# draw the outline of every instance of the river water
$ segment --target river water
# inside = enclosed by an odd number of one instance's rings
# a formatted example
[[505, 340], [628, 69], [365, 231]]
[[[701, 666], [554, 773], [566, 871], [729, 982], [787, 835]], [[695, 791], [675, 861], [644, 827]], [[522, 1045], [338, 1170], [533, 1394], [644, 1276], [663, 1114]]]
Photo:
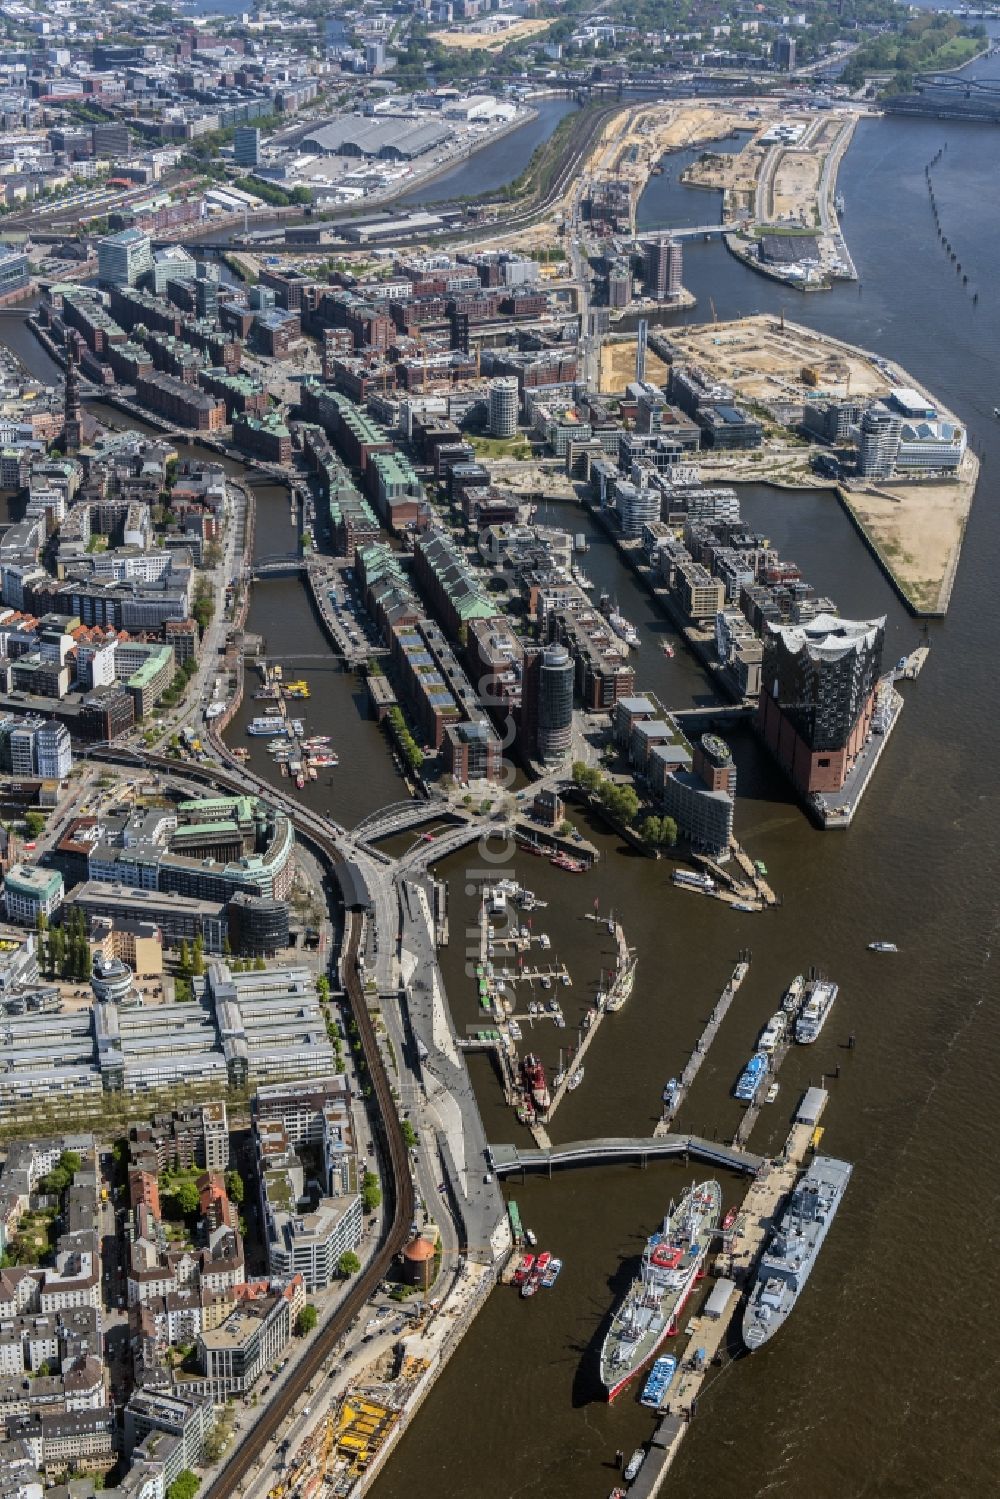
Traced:
[[[651, 1131], [664, 1079], [680, 1070], [741, 948], [753, 948], [752, 969], [686, 1103], [679, 1127], [729, 1137], [739, 1117], [729, 1089], [789, 978], [815, 962], [840, 981], [840, 1000], [817, 1046], [787, 1056], [777, 1103], [765, 1111], [749, 1143], [760, 1151], [779, 1146], [803, 1087], [833, 1073], [824, 1147], [856, 1163], [851, 1188], [795, 1315], [771, 1346], [712, 1375], [665, 1494], [826, 1499], [960, 1499], [994, 1493], [1000, 1420], [990, 1394], [1000, 1372], [995, 1171], [1000, 1126], [990, 1090], [1000, 1054], [995, 948], [998, 942], [996, 599], [1000, 538], [991, 474], [1000, 461], [996, 360], [1000, 321], [994, 266], [1000, 219], [995, 170], [1000, 134], [985, 126], [893, 119], [862, 121], [841, 170], [845, 232], [863, 284], [806, 297], [755, 276], [716, 243], [685, 246], [685, 283], [723, 318], [756, 310], [776, 311], [897, 359], [965, 420], [985, 463], [948, 620], [930, 625], [930, 661], [916, 683], [853, 829], [841, 836], [816, 832], [747, 733], [732, 736], [739, 772], [737, 832], [754, 857], [764, 858], [784, 905], [769, 914], [743, 915], [670, 886], [668, 865], [640, 859], [599, 826], [587, 827], [603, 858], [583, 879], [518, 852], [511, 869], [550, 904], [534, 918], [575, 980], [562, 996], [570, 1030], [536, 1029], [531, 1042], [551, 1067], [613, 956], [605, 929], [584, 919], [595, 901], [619, 914], [640, 959], [635, 993], [622, 1013], [608, 1018], [587, 1059], [585, 1083], [566, 1100], [550, 1131], [557, 1140]], [[596, 1360], [606, 1321], [646, 1236], [692, 1173], [662, 1165], [578, 1171], [514, 1188], [524, 1219], [567, 1264], [556, 1289], [526, 1303], [504, 1289], [493, 1294], [376, 1486], [377, 1499], [401, 1499], [417, 1486], [449, 1499], [604, 1499], [614, 1481], [613, 1454], [649, 1437], [652, 1419], [627, 1395], [609, 1410], [599, 1399]], [[256, 588], [250, 623], [314, 688], [303, 716], [334, 738], [342, 764], [306, 796], [349, 824], [401, 789], [353, 676], [324, 661], [321, 635], [300, 583], [270, 582]], [[775, 492], [759, 485], [745, 492], [745, 510], [847, 614], [888, 616], [887, 660], [916, 644], [920, 636], [830, 495]], [[670, 631], [589, 520], [574, 511], [566, 524], [592, 537], [584, 567], [640, 627], [637, 679], [673, 707], [712, 702], [710, 686], [683, 651], [670, 663], [657, 646]], [[441, 866], [450, 880], [452, 944], [442, 962], [459, 1033], [479, 1017], [462, 947], [473, 910], [463, 891], [474, 856], [460, 855]], [[706, 221], [707, 195], [654, 178], [642, 206], [643, 223]], [[945, 141], [949, 147], [934, 176], [942, 222], [981, 297], [976, 308], [935, 238], [922, 167]], [[491, 1141], [519, 1138], [488, 1065], [474, 1060], [473, 1076]], [[262, 554], [287, 538], [287, 497], [262, 490], [257, 541]], [[38, 346], [7, 319], [0, 330], [41, 374]], [[874, 936], [899, 942], [898, 957], [875, 958], [864, 949]], [[724, 1179], [727, 1204], [741, 1184]]]

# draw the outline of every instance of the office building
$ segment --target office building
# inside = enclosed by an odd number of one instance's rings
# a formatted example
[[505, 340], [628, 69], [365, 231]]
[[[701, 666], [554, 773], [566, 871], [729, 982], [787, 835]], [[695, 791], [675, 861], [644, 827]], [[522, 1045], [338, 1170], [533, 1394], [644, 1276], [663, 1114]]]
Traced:
[[237, 126], [235, 131], [234, 144], [234, 161], [237, 166], [254, 168], [260, 164], [261, 132], [259, 128], [247, 126]]
[[895, 474], [899, 452], [903, 425], [901, 416], [881, 403], [876, 403], [868, 408], [861, 417], [858, 456], [858, 471], [861, 476], [872, 478], [891, 478]]
[[773, 40], [771, 50], [772, 61], [777, 68], [783, 71], [790, 72], [795, 69], [796, 63], [797, 43], [795, 39], [783, 33]]
[[644, 251], [644, 279], [646, 295], [661, 301], [675, 301], [679, 298], [682, 288], [683, 253], [681, 243], [670, 236], [660, 236], [646, 244]]
[[885, 617], [866, 621], [846, 620], [822, 613], [804, 625], [766, 624], [764, 635], [764, 653], [756, 727], [763, 740], [799, 791], [805, 794], [839, 791], [868, 738], [876, 702], [885, 632]]
[[152, 269], [153, 259], [149, 236], [137, 229], [128, 229], [98, 240], [98, 277], [102, 285], [117, 287], [133, 287], [138, 280]]
[[537, 721], [538, 753], [543, 762], [554, 763], [564, 758], [571, 750], [574, 683], [574, 663], [567, 648], [559, 643], [543, 650], [538, 670], [538, 696]]
[[16, 864], [5, 873], [3, 891], [8, 919], [19, 925], [34, 927], [39, 916], [49, 919], [62, 904], [64, 893], [63, 877], [58, 871], [34, 865]]
[[516, 376], [499, 376], [489, 382], [489, 429], [491, 435], [504, 439], [512, 438], [516, 434], [518, 422], [519, 402], [519, 384]]
[[29, 286], [30, 277], [27, 256], [24, 251], [8, 246], [0, 246], [0, 300], [15, 296]]

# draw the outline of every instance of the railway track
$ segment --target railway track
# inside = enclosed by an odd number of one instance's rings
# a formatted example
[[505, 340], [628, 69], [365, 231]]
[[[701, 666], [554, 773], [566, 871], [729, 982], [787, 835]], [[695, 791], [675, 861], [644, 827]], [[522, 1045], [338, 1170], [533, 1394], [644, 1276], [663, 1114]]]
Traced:
[[[356, 964], [363, 923], [351, 912], [345, 918], [343, 975], [345, 988], [366, 1061], [391, 1172], [392, 1217], [383, 1242], [370, 1264], [358, 1277], [341, 1306], [315, 1333], [310, 1346], [221, 1472], [205, 1492], [204, 1499], [227, 1499], [257, 1464], [284, 1421], [333, 1352], [337, 1344], [382, 1280], [408, 1237], [415, 1201], [406, 1145]], [[221, 769], [181, 764], [165, 757], [124, 750], [92, 750], [94, 759], [187, 776], [238, 794], [245, 794], [247, 779], [257, 780], [242, 770], [240, 777]], [[281, 801], [299, 835], [334, 875], [343, 859], [332, 838], [323, 831], [320, 820], [294, 809], [294, 803], [260, 782], [261, 793]]]

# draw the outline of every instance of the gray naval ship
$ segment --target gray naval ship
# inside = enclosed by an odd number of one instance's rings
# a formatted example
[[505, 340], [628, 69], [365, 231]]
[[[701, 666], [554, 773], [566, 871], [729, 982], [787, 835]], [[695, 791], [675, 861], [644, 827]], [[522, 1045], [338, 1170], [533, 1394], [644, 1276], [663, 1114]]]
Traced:
[[818, 1155], [793, 1189], [789, 1202], [760, 1261], [757, 1279], [744, 1312], [742, 1334], [745, 1347], [752, 1352], [768, 1341], [783, 1324], [793, 1309], [812, 1269], [847, 1187], [852, 1171], [851, 1163]]

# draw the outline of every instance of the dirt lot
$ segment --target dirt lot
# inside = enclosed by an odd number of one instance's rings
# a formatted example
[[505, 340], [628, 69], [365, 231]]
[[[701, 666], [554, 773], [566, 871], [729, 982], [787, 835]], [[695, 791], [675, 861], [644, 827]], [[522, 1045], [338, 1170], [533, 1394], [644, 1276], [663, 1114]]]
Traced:
[[494, 52], [501, 50], [513, 41], [520, 41], [541, 34], [552, 25], [552, 21], [544, 19], [529, 19], [516, 22], [506, 29], [496, 32], [475, 31], [464, 28], [430, 33], [430, 39], [446, 47], [467, 50], [479, 49]]
[[[777, 318], [758, 316], [727, 323], [705, 324], [672, 330], [672, 337], [686, 355], [718, 380], [728, 382], [743, 399], [765, 403], [807, 400], [879, 397], [889, 390], [889, 381], [862, 353], [835, 346], [808, 329], [786, 321], [783, 331]], [[815, 369], [819, 378], [816, 386], [807, 385], [801, 378], [803, 368]]]
[[[628, 383], [635, 379], [636, 339], [632, 338], [624, 342], [612, 344], [602, 344], [600, 360], [599, 390], [601, 394], [619, 393], [624, 391]], [[646, 377], [648, 381], [661, 385], [667, 380], [667, 367], [657, 355], [647, 348], [646, 363]]]
[[847, 497], [850, 506], [913, 605], [919, 609], [942, 612], [947, 605], [947, 592], [956, 566], [978, 474], [978, 462], [968, 453], [957, 483], [880, 484], [876, 492], [850, 492]]
[[816, 221], [816, 204], [821, 173], [825, 153], [810, 150], [798, 151], [790, 149], [782, 153], [775, 170], [772, 185], [770, 219], [776, 222], [800, 221], [805, 227], [813, 227]]

